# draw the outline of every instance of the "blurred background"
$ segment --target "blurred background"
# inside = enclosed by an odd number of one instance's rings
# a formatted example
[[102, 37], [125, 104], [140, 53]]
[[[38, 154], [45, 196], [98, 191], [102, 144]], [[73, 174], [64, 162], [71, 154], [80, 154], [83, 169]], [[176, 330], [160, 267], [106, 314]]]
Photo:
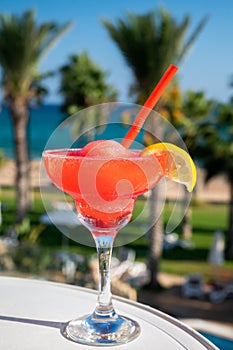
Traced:
[[[169, 193], [163, 215], [147, 234], [123, 248], [114, 250], [113, 292], [149, 304], [177, 317], [186, 318], [202, 317], [203, 319], [232, 324], [233, 268], [233, 108], [232, 99], [233, 71], [232, 66], [233, 48], [231, 44], [233, 3], [217, 0], [204, 2], [136, 0], [111, 2], [104, 0], [100, 2], [63, 0], [59, 1], [1, 0], [0, 5], [0, 76], [1, 80], [0, 141], [0, 274], [40, 278], [87, 286], [96, 288], [95, 249], [78, 244], [67, 238], [48, 220], [40, 195], [39, 173], [41, 154], [51, 133], [64, 119], [84, 108], [97, 104], [110, 101], [130, 102], [143, 104], [170, 63], [176, 64], [180, 69], [157, 105], [156, 110], [178, 130], [198, 168], [198, 178], [190, 206], [176, 230], [168, 234], [164, 229], [171, 213], [174, 199], [173, 192]], [[51, 194], [51, 211], [60, 216], [64, 211], [62, 196]], [[141, 211], [145, 198], [139, 198], [134, 215]], [[145, 145], [151, 142], [150, 135], [145, 135], [144, 140]], [[42, 186], [51, 186], [46, 178], [42, 178]], [[127, 116], [119, 116], [119, 122], [124, 123]], [[69, 230], [68, 220], [62, 224]], [[77, 230], [86, 230], [78, 225]]]

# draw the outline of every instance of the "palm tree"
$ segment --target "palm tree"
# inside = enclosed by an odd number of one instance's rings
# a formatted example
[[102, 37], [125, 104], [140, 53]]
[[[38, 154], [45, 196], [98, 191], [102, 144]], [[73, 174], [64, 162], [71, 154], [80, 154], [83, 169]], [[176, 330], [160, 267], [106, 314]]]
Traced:
[[203, 161], [203, 165], [206, 170], [206, 181], [208, 181], [215, 176], [221, 174], [225, 175], [225, 177], [229, 184], [230, 192], [228, 224], [228, 228], [226, 234], [226, 257], [233, 260], [233, 104], [222, 104], [217, 107], [214, 117], [209, 120], [208, 119], [199, 126], [199, 134], [201, 138], [199, 145], [199, 158]]
[[16, 185], [16, 205], [17, 209], [16, 222], [20, 223], [25, 218], [30, 206], [30, 181], [29, 174], [30, 170], [29, 151], [27, 141], [27, 126], [29, 118], [29, 106], [31, 101], [38, 99], [45, 90], [40, 86], [40, 82], [47, 74], [39, 75], [37, 69], [39, 63], [46, 53], [51, 49], [53, 45], [65, 32], [70, 27], [70, 23], [60, 26], [50, 22], [37, 25], [35, 21], [35, 15], [33, 11], [27, 11], [20, 17], [12, 15], [0, 14], [0, 65], [2, 69], [2, 84], [4, 91], [4, 98], [9, 107], [13, 127], [16, 171], [15, 187]]
[[[106, 72], [102, 71], [100, 67], [90, 59], [86, 51], [82, 51], [79, 55], [73, 55], [69, 57], [68, 63], [60, 68], [61, 79], [60, 90], [64, 98], [62, 106], [62, 110], [66, 113], [65, 119], [69, 116], [85, 108], [107, 102], [116, 100], [118, 94], [114, 87], [106, 82], [107, 74]], [[107, 123], [108, 113], [99, 113], [99, 111], [92, 108], [87, 111], [84, 118], [78, 118], [74, 120], [72, 127], [72, 132], [74, 139], [77, 139], [77, 135], [79, 135], [79, 147], [83, 142], [85, 143], [92, 140], [95, 133], [93, 126], [101, 126], [101, 131]]]
[[[202, 123], [205, 118], [210, 115], [216, 105], [215, 101], [207, 99], [204, 92], [202, 91], [195, 92], [190, 90], [184, 94], [183, 98], [181, 112], [183, 117], [176, 119], [176, 126], [181, 136], [187, 147], [192, 158], [195, 159], [197, 155], [197, 151], [199, 142], [199, 132], [198, 132], [200, 123]], [[181, 231], [184, 239], [191, 238], [192, 233], [191, 216], [191, 207], [189, 207], [184, 215], [182, 222]], [[185, 189], [184, 194], [184, 203], [187, 203], [188, 198], [187, 197], [189, 194]], [[195, 192], [196, 196], [198, 195], [197, 190]]]
[[[163, 108], [160, 109], [160, 113], [173, 125], [175, 126], [182, 138], [192, 158], [195, 159], [199, 140], [198, 133], [198, 129], [200, 124], [204, 119], [207, 116], [212, 112], [216, 103], [215, 101], [207, 99], [205, 95], [204, 91], [196, 91], [189, 90], [183, 94], [177, 83], [172, 86], [163, 93]], [[190, 199], [190, 195], [186, 189], [184, 188], [183, 200], [184, 208], [183, 218], [181, 228], [182, 235], [184, 239], [190, 239], [192, 234], [191, 215], [191, 207], [186, 209], [186, 206]], [[195, 195], [197, 195], [197, 187], [195, 187]]]
[[106, 82], [107, 73], [101, 70], [102, 69], [90, 59], [86, 51], [84, 51], [78, 55], [73, 55], [69, 57], [68, 63], [60, 68], [61, 78], [61, 82], [60, 91], [64, 98], [64, 102], [61, 109], [70, 115], [82, 109], [101, 103], [116, 100], [117, 96], [117, 93], [114, 87]]
[[186, 15], [180, 24], [176, 22], [172, 15], [163, 9], [162, 9], [142, 15], [137, 15], [130, 13], [126, 14], [126, 19], [119, 19], [115, 25], [104, 19], [103, 23], [111, 37], [118, 46], [125, 59], [126, 63], [132, 70], [134, 77], [134, 81], [130, 88], [130, 93], [135, 95], [135, 102], [143, 104], [154, 87], [155, 82], [159, 80], [166, 69], [171, 62], [180, 64], [206, 23], [208, 17], [206, 16], [201, 20], [192, 34], [185, 41], [185, 37], [190, 21], [190, 17]]
[[[155, 82], [159, 80], [166, 69], [171, 62], [180, 64], [206, 23], [208, 17], [204, 17], [197, 26], [193, 33], [185, 40], [190, 21], [190, 16], [185, 16], [183, 20], [179, 24], [168, 12], [163, 9], [162, 9], [142, 15], [136, 15], [129, 12], [124, 19], [118, 19], [115, 25], [106, 20], [102, 22], [113, 40], [117, 45], [124, 57], [127, 64], [133, 72], [134, 80], [130, 88], [130, 94], [134, 96], [136, 103], [143, 104], [146, 99], [154, 87]], [[151, 285], [157, 287], [157, 275], [162, 249], [162, 235], [163, 233], [161, 221], [152, 227], [150, 235], [150, 248], [148, 265], [151, 273]], [[154, 217], [159, 217], [156, 214], [157, 208], [156, 204], [156, 199], [159, 195], [159, 186], [156, 186], [152, 194], [151, 210]], [[157, 135], [161, 141], [163, 135]]]

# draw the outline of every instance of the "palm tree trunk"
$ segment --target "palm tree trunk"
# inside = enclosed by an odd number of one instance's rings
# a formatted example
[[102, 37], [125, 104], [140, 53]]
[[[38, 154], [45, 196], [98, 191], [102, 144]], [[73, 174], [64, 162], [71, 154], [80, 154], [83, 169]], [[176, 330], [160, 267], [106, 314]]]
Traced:
[[[163, 249], [163, 235], [164, 231], [163, 216], [159, 214], [161, 214], [161, 201], [164, 196], [164, 187], [161, 181], [151, 190], [150, 204], [150, 208], [151, 218], [152, 225], [149, 234], [149, 254], [148, 259], [147, 266], [150, 272], [150, 281], [149, 283], [152, 288], [157, 288], [159, 285], [158, 276], [160, 261], [162, 255]], [[164, 124], [159, 122], [160, 120], [152, 117], [148, 119], [148, 128], [156, 138], [155, 140], [161, 142], [163, 138], [164, 132]]]
[[13, 122], [14, 142], [15, 159], [16, 171], [15, 183], [16, 193], [16, 222], [21, 224], [24, 218], [25, 218], [30, 207], [30, 165], [28, 148], [27, 139], [27, 125], [29, 114], [27, 103], [23, 100], [19, 98], [11, 99], [11, 104], [10, 108], [12, 121]]
[[150, 272], [150, 281], [149, 283], [152, 288], [155, 288], [159, 286], [158, 279], [159, 265], [162, 254], [163, 246], [163, 218], [160, 216], [159, 218], [160, 207], [159, 203], [160, 199], [160, 194], [163, 189], [163, 186], [161, 186], [161, 183], [158, 183], [155, 188], [151, 191], [151, 195], [150, 199], [151, 203], [150, 206], [152, 223], [159, 217], [155, 224], [153, 224], [149, 232], [150, 236], [148, 263], [148, 268]]
[[229, 219], [227, 235], [226, 240], [226, 258], [229, 259], [233, 259], [233, 183], [231, 180], [230, 185], [230, 194], [229, 213]]
[[182, 238], [186, 240], [187, 239], [191, 239], [192, 237], [192, 224], [191, 220], [192, 214], [192, 210], [190, 206], [186, 207], [189, 202], [189, 195], [188, 191], [187, 191], [184, 186], [183, 192], [184, 190], [183, 199], [183, 208], [184, 214], [182, 222], [181, 230]]

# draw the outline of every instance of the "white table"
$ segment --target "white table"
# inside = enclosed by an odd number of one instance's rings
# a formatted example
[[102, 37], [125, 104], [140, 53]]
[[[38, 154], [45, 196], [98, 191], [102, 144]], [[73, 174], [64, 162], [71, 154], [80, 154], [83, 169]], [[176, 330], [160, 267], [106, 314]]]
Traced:
[[[0, 350], [49, 350], [53, 349], [60, 350], [77, 350], [84, 349], [88, 350], [102, 348], [77, 344], [64, 338], [61, 334], [61, 328], [68, 321], [80, 315], [92, 312], [94, 308], [96, 300], [96, 292], [88, 289], [68, 285], [30, 279], [26, 279], [6, 277], [0, 277]], [[167, 315], [147, 306], [116, 297], [113, 301], [117, 312], [128, 316], [135, 319], [141, 325], [141, 333], [139, 337], [130, 343], [124, 345], [107, 347], [107, 349], [131, 350], [170, 350], [179, 350], [183, 349], [194, 350], [216, 350], [217, 348], [193, 330], [177, 320]]]

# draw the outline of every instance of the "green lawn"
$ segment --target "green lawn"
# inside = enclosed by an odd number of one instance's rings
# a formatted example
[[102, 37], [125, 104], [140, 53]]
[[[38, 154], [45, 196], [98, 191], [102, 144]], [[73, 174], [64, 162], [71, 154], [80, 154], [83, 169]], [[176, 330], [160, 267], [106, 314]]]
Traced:
[[[214, 232], [219, 229], [225, 231], [227, 226], [227, 217], [228, 209], [226, 204], [208, 204], [203, 203], [190, 206], [192, 209], [193, 241], [196, 247], [192, 250], [178, 248], [163, 252], [163, 257], [161, 261], [161, 271], [169, 273], [183, 275], [193, 272], [202, 272], [207, 279], [214, 274], [214, 268], [207, 263], [207, 256], [213, 237]], [[29, 239], [33, 242], [35, 241], [46, 253], [61, 249], [62, 245], [67, 244], [67, 240], [63, 236], [56, 227], [49, 225], [41, 225], [39, 222], [39, 217], [45, 211], [41, 200], [39, 191], [34, 191], [33, 196], [33, 206], [29, 216], [31, 225], [27, 233], [27, 225], [25, 230], [21, 230], [21, 240], [25, 242]], [[2, 193], [1, 197], [3, 209], [3, 223], [1, 229], [1, 234], [5, 231], [7, 227], [13, 225], [15, 208], [14, 201], [14, 191], [10, 188], [2, 189]], [[128, 245], [135, 249], [137, 258], [142, 261], [146, 260], [148, 249], [148, 239], [146, 234]], [[93, 254], [96, 249], [82, 245], [69, 240], [68, 245], [70, 250], [86, 255]], [[227, 261], [222, 268], [228, 274], [233, 268], [233, 261]], [[164, 221], [166, 222], [171, 211], [171, 203], [165, 206], [164, 213]], [[141, 211], [143, 204], [143, 199], [138, 199], [135, 209], [135, 215]], [[84, 235], [89, 234], [83, 227], [79, 227], [79, 234]], [[180, 235], [180, 226], [175, 231]]]

